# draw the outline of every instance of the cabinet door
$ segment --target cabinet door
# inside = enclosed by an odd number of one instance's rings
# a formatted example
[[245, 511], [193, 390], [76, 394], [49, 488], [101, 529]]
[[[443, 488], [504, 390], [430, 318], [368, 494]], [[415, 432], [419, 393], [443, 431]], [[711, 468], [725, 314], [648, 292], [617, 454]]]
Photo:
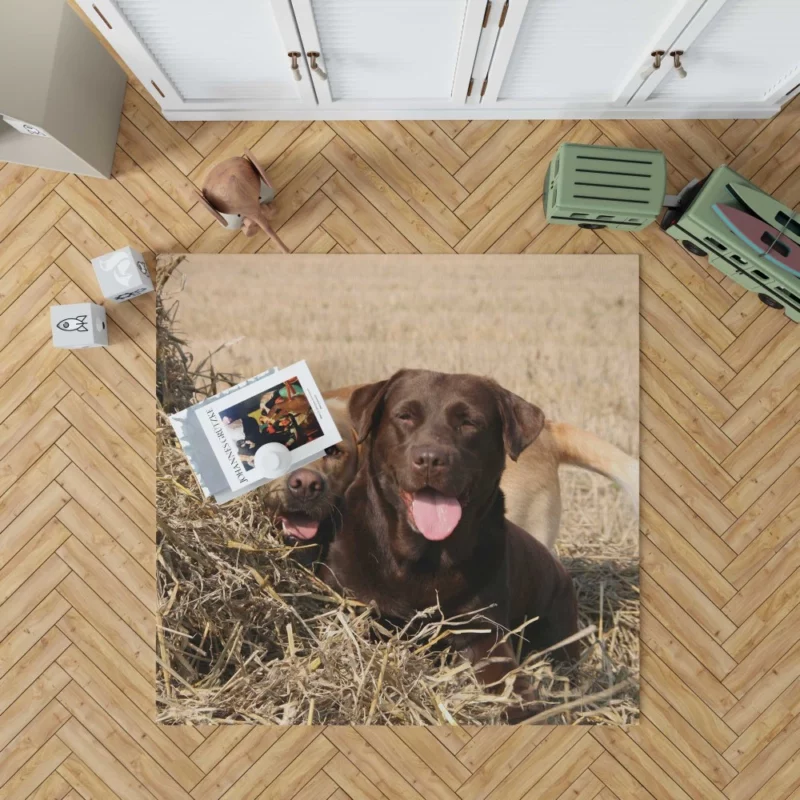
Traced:
[[319, 53], [317, 64], [327, 76], [327, 80], [314, 72], [312, 79], [320, 106], [348, 108], [443, 108], [464, 103], [487, 0], [291, 0], [306, 59], [310, 59], [309, 53]]
[[503, 107], [566, 109], [573, 108], [590, 113], [594, 107], [624, 106], [643, 82], [639, 74], [652, 60], [649, 53], [660, 48], [661, 42], [673, 40], [704, 0], [531, 0], [509, 0], [508, 10], [488, 73], [482, 104]]
[[210, 119], [215, 109], [224, 112], [239, 109], [316, 107], [316, 102], [309, 77], [299, 81], [295, 79], [288, 52], [300, 50], [300, 44], [288, 0], [170, 0], [76, 0], [143, 84], [165, 109], [187, 111], [198, 108]]
[[698, 15], [668, 49], [684, 51], [681, 60], [687, 76], [682, 79], [670, 61], [641, 88], [634, 99], [634, 104], [704, 107], [715, 104], [780, 104], [799, 89], [800, 75], [800, 0], [709, 0]]

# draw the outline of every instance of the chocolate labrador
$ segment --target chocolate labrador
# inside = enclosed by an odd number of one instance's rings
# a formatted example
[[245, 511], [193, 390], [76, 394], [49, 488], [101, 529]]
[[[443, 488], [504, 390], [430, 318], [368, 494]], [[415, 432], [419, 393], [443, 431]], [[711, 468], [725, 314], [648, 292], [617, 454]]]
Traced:
[[[548, 420], [537, 439], [514, 461], [507, 457], [500, 485], [506, 500], [506, 517], [549, 548], [554, 548], [560, 530], [561, 506], [560, 466], [567, 465], [583, 468], [606, 476], [626, 490], [638, 516], [638, 461], [618, 448], [593, 434], [565, 423]], [[297, 522], [311, 524], [299, 530], [304, 542], [318, 535], [323, 546], [341, 520], [341, 506], [346, 488], [356, 473], [358, 458], [357, 448], [345, 431], [352, 433], [353, 427], [346, 408], [347, 402], [358, 385], [325, 392], [325, 397], [334, 415], [335, 421], [345, 440], [331, 455], [314, 463], [308, 469], [276, 481], [263, 491], [266, 507], [289, 532]], [[310, 481], [310, 491], [306, 492], [303, 484]], [[288, 481], [293, 482], [293, 490], [289, 490]], [[327, 509], [329, 516], [321, 515]]]
[[[457, 375], [405, 369], [388, 380], [355, 389], [348, 405], [357, 438], [364, 443], [358, 472], [346, 494], [342, 526], [331, 545], [321, 574], [329, 584], [350, 590], [361, 602], [375, 602], [382, 615], [401, 620], [438, 603], [446, 617], [481, 610], [492, 623], [490, 633], [459, 634], [454, 643], [477, 666], [480, 678], [487, 683], [498, 682], [516, 663], [511, 644], [499, 641], [503, 632], [534, 619], [525, 629], [523, 653], [553, 646], [577, 631], [577, 601], [570, 576], [544, 545], [505, 518], [504, 498], [500, 486], [506, 455], [514, 460], [540, 435], [545, 421], [541, 410], [490, 380], [469, 375]], [[556, 652], [561, 657], [576, 658], [577, 646], [574, 642]]]

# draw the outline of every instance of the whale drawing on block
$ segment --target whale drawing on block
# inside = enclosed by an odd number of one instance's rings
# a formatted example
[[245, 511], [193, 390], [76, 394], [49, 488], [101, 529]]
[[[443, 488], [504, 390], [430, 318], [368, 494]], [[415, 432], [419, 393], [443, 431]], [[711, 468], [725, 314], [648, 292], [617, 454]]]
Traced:
[[728, 228], [771, 263], [793, 274], [800, 275], [800, 245], [789, 239], [778, 230], [757, 217], [725, 204], [716, 204], [712, 207]]

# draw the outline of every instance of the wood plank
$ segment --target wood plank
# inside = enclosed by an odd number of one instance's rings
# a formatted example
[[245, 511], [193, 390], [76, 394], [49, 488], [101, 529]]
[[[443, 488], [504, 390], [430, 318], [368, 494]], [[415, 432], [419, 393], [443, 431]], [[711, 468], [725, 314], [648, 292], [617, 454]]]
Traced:
[[800, 380], [800, 353], [796, 352], [767, 379], [740, 407], [723, 426], [723, 430], [734, 442], [740, 443], [770, 414], [792, 393]]
[[0, 348], [4, 348], [35, 318], [48, 307], [53, 300], [68, 283], [68, 278], [56, 264], [52, 264], [26, 288], [0, 317]]
[[679, 533], [718, 570], [724, 569], [735, 557], [735, 551], [720, 538], [701, 517], [686, 504], [647, 464], [642, 463], [640, 489], [642, 496]]
[[[136, 777], [158, 797], [187, 799], [190, 795], [186, 791], [202, 777], [202, 772], [149, 720], [134, 707], [127, 709], [120, 707], [121, 696], [114, 692], [112, 706], [92, 697], [74, 680], [59, 694], [59, 702], [93, 735]], [[81, 659], [76, 648], [70, 648], [59, 660], [69, 674], [75, 675], [73, 659]], [[90, 673], [99, 682], [103, 676], [97, 669]], [[92, 690], [98, 686], [91, 681], [81, 680]], [[88, 658], [83, 657], [82, 663], [89, 666]], [[104, 697], [103, 691], [97, 691], [96, 697]], [[112, 708], [116, 719], [106, 712]], [[168, 772], [158, 761], [170, 766]]]
[[522, 122], [506, 123], [473, 154], [455, 173], [455, 178], [472, 193], [506, 160], [510, 157], [540, 123], [536, 121], [520, 121]]
[[[472, 227], [468, 234], [458, 243], [456, 250], [460, 253], [470, 253], [485, 252], [514, 221], [543, 194], [543, 180], [549, 161], [555, 154], [557, 147], [552, 147], [544, 153], [537, 152], [531, 160], [536, 165], [515, 181], [512, 189], [503, 192], [502, 198], [492, 205], [484, 201], [477, 207], [481, 218], [473, 224], [472, 214], [462, 205], [457, 211], [462, 219]], [[581, 121], [569, 133], [571, 141], [588, 144], [594, 141], [600, 133], [591, 122]], [[552, 139], [545, 139], [537, 150], [543, 150], [545, 146], [551, 144]], [[530, 135], [535, 138], [544, 126], [544, 122]], [[480, 192], [480, 186], [470, 199]]]
[[703, 448], [731, 474], [725, 460], [735, 449], [734, 443], [710, 420], [706, 414], [659, 369], [647, 358], [643, 356], [640, 361], [640, 381], [642, 389], [691, 436], [692, 440]]
[[[690, 760], [717, 789], [723, 789], [736, 774], [736, 770], [730, 764], [701, 734], [687, 719], [683, 716], [647, 681], [643, 679], [641, 687], [641, 697], [642, 713], [649, 726], [658, 731], [673, 744], [684, 757]], [[638, 732], [634, 728], [630, 735], [635, 741], [639, 741]], [[681, 775], [683, 770], [674, 770], [672, 774]], [[673, 754], [672, 758], [673, 764], [676, 760]]]
[[126, 91], [123, 106], [123, 113], [157, 148], [162, 153], [174, 163], [186, 176], [202, 161], [202, 156], [148, 103], [142, 97], [136, 90], [129, 86]]
[[6, 274], [3, 278], [3, 283], [0, 289], [0, 315], [4, 312], [55, 260], [69, 244], [56, 229], [51, 228], [42, 237]]
[[791, 325], [783, 328], [758, 355], [753, 358], [728, 384], [724, 389], [722, 393], [730, 402], [738, 408], [781, 366], [800, 348], [800, 327]]
[[[334, 130], [340, 135], [324, 149], [323, 154], [366, 198], [422, 252], [451, 252], [451, 248], [466, 232], [466, 228], [444, 204], [432, 195], [400, 161], [392, 161], [388, 167], [382, 165], [382, 160], [387, 157], [386, 148], [365, 128], [353, 127], [353, 123], [335, 123]], [[382, 166], [381, 173], [375, 170], [374, 166]]]
[[58, 592], [70, 605], [86, 618], [91, 618], [93, 625], [104, 638], [111, 645], [129, 661], [144, 677], [152, 681], [155, 677], [154, 643], [145, 641], [139, 636], [75, 573], [71, 572], [58, 586]]
[[752, 612], [774, 592], [780, 591], [780, 587], [786, 579], [790, 578], [800, 565], [800, 536], [796, 535], [780, 548], [757, 573], [757, 579], [751, 578], [743, 587], [723, 608], [727, 616], [739, 625], [743, 624]]
[[0, 206], [6, 200], [36, 171], [35, 167], [18, 164], [9, 163], [0, 168]]
[[[577, 131], [574, 121], [544, 121], [526, 136], [520, 146], [473, 189], [469, 198], [455, 211], [466, 225], [473, 227], [499, 204], [507, 194], [529, 173], [533, 166], [552, 156], [557, 148], [552, 147], [555, 140], [559, 142], [568, 134], [574, 135]], [[597, 131], [592, 125], [592, 129], [586, 128], [586, 132]], [[542, 179], [546, 170], [546, 164], [545, 169], [541, 171]], [[541, 185], [539, 191], [534, 200], [541, 194]]]
[[724, 650], [698, 623], [666, 593], [646, 571], [641, 573], [641, 586], [647, 589], [647, 609], [664, 625], [677, 621], [681, 624], [676, 633], [676, 637], [685, 647], [696, 655], [698, 659], [717, 679], [722, 681], [735, 694], [724, 680], [738, 665]]
[[354, 221], [338, 208], [328, 216], [322, 225], [324, 229], [347, 253], [381, 253], [381, 249], [372, 241]]
[[691, 579], [692, 586], [703, 593], [717, 606], [722, 606], [736, 594], [735, 588], [722, 577], [691, 544], [678, 533], [646, 500], [641, 506], [640, 528], [642, 533], [655, 543], [671, 564], [677, 567]]
[[[448, 171], [453, 174], [470, 158], [435, 122], [422, 120], [417, 121], [405, 120], [399, 123]], [[464, 185], [464, 181], [459, 181]]]
[[[225, 777], [236, 781], [235, 785], [226, 794], [226, 800], [235, 798], [243, 800], [250, 800], [260, 795], [263, 788], [275, 780], [293, 756], [311, 746], [321, 733], [321, 727], [303, 726], [294, 726], [274, 741], [263, 754], [249, 766], [242, 776], [236, 780], [235, 775]], [[200, 793], [208, 777], [193, 790], [192, 795], [198, 800], [206, 797], [217, 798], [218, 794], [217, 784], [213, 784], [209, 794]], [[258, 752], [264, 743], [253, 751]]]
[[647, 572], [682, 608], [689, 609], [688, 614], [709, 634], [719, 643], [726, 641], [736, 631], [736, 627], [718, 608], [715, 604], [711, 601], [673, 564], [666, 559], [664, 553], [649, 540], [644, 540], [642, 544], [641, 555], [641, 564]]
[[387, 223], [377, 210], [369, 204], [365, 204], [363, 197], [352, 183], [337, 173], [321, 189], [358, 228], [368, 228], [371, 232], [371, 238], [384, 253], [414, 252], [414, 246], [391, 225]]
[[641, 326], [641, 349], [645, 356], [669, 378], [680, 389], [716, 424], [724, 427], [724, 422], [734, 414], [735, 408], [701, 373], [688, 362], [668, 340], [644, 319]]
[[20, 696], [48, 669], [58, 657], [69, 645], [69, 641], [56, 628], [51, 628], [37, 642], [0, 681], [0, 715], [4, 714], [14, 702]]
[[46, 416], [51, 413], [54, 407], [70, 390], [69, 386], [55, 373], [51, 373], [6, 419], [0, 426], [0, 459], [5, 458], [17, 447], [23, 443], [25, 439]]
[[130, 590], [120, 579], [117, 574], [109, 569], [83, 544], [77, 538], [71, 537], [57, 551], [59, 558], [83, 580], [137, 635], [144, 640], [150, 640], [152, 631], [152, 591], [144, 595], [137, 586], [135, 592]]
[[654, 401], [648, 393], [642, 393], [641, 398], [641, 416], [643, 424], [653, 436], [661, 442], [669, 442], [668, 450], [717, 498], [721, 498], [733, 490], [736, 484], [733, 478], [703, 449], [694, 441], [692, 437]]
[[475, 154], [503, 125], [503, 120], [474, 120], [467, 123], [465, 127], [453, 137], [456, 144], [470, 156]]
[[34, 792], [68, 756], [70, 752], [69, 748], [58, 738], [54, 736], [36, 750], [22, 768], [7, 782], [3, 790], [5, 796], [24, 798], [31, 796]]
[[198, 128], [188, 137], [188, 142], [203, 156], [207, 155], [236, 127], [236, 122], [225, 120], [219, 121], [209, 121], [200, 123]]
[[232, 786], [285, 734], [286, 730], [273, 726], [265, 727], [257, 726], [250, 729], [246, 736], [214, 767], [192, 791], [192, 796], [199, 800], [206, 798], [217, 800]]
[[406, 131], [399, 122], [379, 120], [365, 122], [367, 128], [407, 166], [449, 209], [453, 209], [466, 199], [468, 191]]
[[8, 237], [12, 230], [24, 220], [64, 178], [63, 174], [49, 171], [44, 169], [38, 169], [0, 206], [0, 243], [5, 244], [4, 240]]
[[650, 676], [649, 682], [658, 686], [660, 693], [681, 716], [695, 728], [708, 743], [718, 751], [723, 751], [736, 739], [736, 735], [704, 701], [706, 696], [699, 696], [693, 691], [653, 652], [646, 645], [641, 652], [643, 665]]
[[129, 193], [137, 201], [155, 217], [184, 248], [188, 247], [204, 230], [127, 154], [117, 146], [111, 174]]
[[52, 591], [69, 572], [68, 568], [56, 555], [52, 555], [43, 562], [33, 573], [0, 607], [1, 620], [0, 627], [0, 640], [4, 637], [23, 619]]
[[[42, 495], [35, 509], [36, 513], [23, 514], [6, 530], [0, 543], [2, 546], [0, 576], [0, 602], [5, 603], [11, 596], [58, 548], [69, 536], [69, 532], [56, 520], [52, 518], [53, 509], [63, 504], [64, 497], [52, 483], [46, 496]], [[23, 527], [30, 520], [30, 528]]]
[[188, 212], [198, 201], [197, 189], [191, 181], [166, 157], [158, 149], [124, 114], [120, 121], [117, 145], [122, 150], [149, 175], [152, 180], [184, 210]]
[[0, 678], [8, 672], [35, 644], [69, 609], [69, 605], [57, 592], [51, 592], [11, 631], [7, 635], [0, 644]]
[[69, 211], [69, 206], [57, 194], [51, 193], [3, 240], [0, 250], [0, 276], [4, 275], [44, 237], [50, 228], [65, 214]]
[[268, 163], [268, 176], [277, 193], [288, 184], [336, 135], [326, 123], [318, 121], [309, 125], [305, 123], [276, 123], [257, 145], [251, 151], [257, 159], [263, 154], [263, 160]]
[[[88, 731], [76, 718], [72, 717], [59, 731], [58, 737], [83, 764], [79, 767], [73, 762], [70, 769], [77, 772], [78, 784], [88, 785], [95, 792], [104, 790], [107, 797], [109, 788], [117, 796], [132, 800], [155, 800], [155, 796], [151, 793]], [[90, 770], [87, 763], [92, 765]]]
[[55, 442], [65, 431], [69, 427], [69, 423], [55, 410], [38, 426], [34, 430], [27, 439], [25, 448], [18, 448], [0, 464], [0, 492], [4, 492], [14, 484], [18, 475], [22, 474], [38, 460]]

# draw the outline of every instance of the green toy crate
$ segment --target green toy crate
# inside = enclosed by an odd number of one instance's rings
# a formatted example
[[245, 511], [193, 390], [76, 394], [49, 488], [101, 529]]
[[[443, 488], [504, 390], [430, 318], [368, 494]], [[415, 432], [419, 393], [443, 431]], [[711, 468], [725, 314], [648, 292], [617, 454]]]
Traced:
[[708, 256], [710, 263], [730, 278], [750, 291], [756, 292], [764, 303], [774, 308], [783, 308], [790, 319], [800, 322], [800, 278], [761, 257], [744, 241], [728, 228], [713, 209], [713, 204], [726, 204], [746, 211], [735, 195], [727, 189], [727, 184], [740, 184], [762, 191], [726, 165], [713, 170], [708, 177], [681, 195], [679, 206], [666, 212], [660, 224], [662, 230], [682, 244], [689, 252], [700, 257]]
[[666, 190], [666, 160], [663, 152], [563, 143], [548, 168], [544, 185], [544, 204], [548, 223], [574, 224], [584, 228], [611, 228], [623, 230], [640, 230], [656, 220], [662, 209]]

